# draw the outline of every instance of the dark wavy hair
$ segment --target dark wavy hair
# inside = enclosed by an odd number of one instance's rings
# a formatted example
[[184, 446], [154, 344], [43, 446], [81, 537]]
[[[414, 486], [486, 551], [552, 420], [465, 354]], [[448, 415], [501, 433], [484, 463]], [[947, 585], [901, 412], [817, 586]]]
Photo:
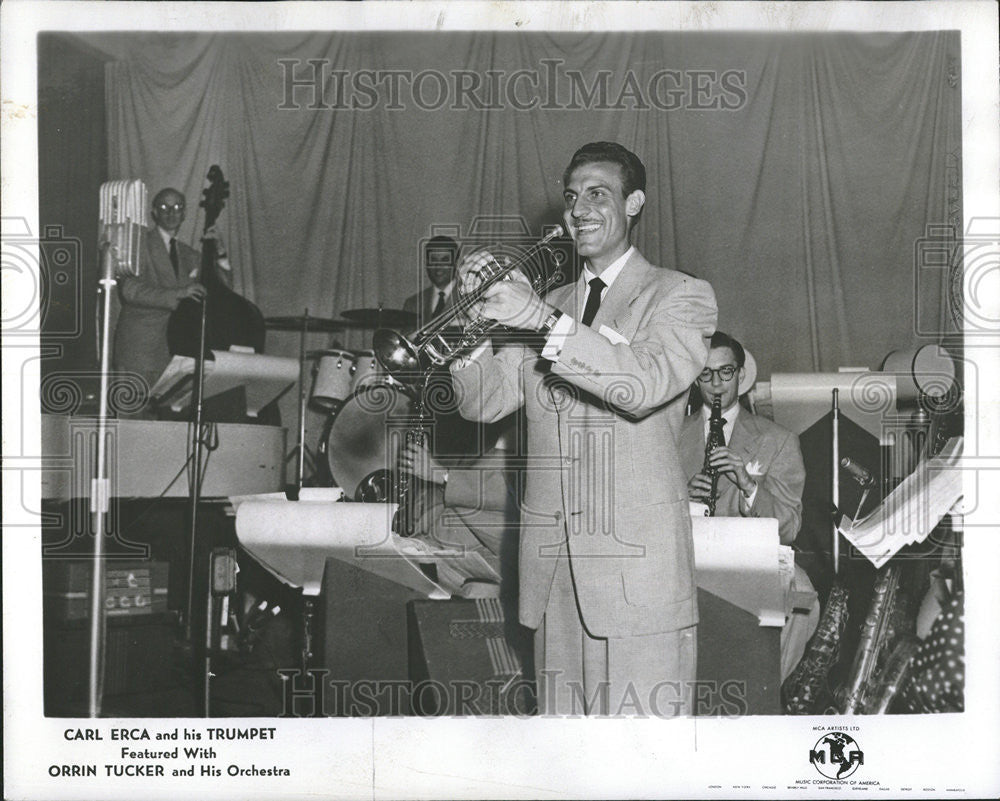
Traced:
[[618, 143], [601, 141], [585, 144], [575, 152], [563, 175], [563, 185], [567, 184], [572, 173], [578, 166], [599, 162], [608, 162], [616, 164], [620, 167], [623, 181], [623, 193], [626, 198], [635, 190], [646, 190], [646, 170], [641, 160], [633, 153]]
[[710, 340], [710, 346], [712, 349], [725, 347], [730, 349], [734, 354], [738, 368], [744, 367], [745, 363], [746, 357], [744, 348], [737, 340], [726, 333], [717, 330], [712, 336]]
[[[745, 367], [746, 353], [744, 348], [735, 338], [724, 332], [716, 331], [710, 339], [710, 349], [728, 347], [734, 355], [738, 368]], [[689, 388], [687, 406], [688, 413], [693, 413], [705, 405], [697, 381]], [[745, 395], [739, 397], [740, 404], [749, 411], [750, 408]]]

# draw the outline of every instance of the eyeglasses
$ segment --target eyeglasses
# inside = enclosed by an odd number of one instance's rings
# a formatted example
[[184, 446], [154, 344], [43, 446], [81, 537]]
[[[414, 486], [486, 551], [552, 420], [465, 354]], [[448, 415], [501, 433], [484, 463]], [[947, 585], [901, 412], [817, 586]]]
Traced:
[[736, 373], [738, 368], [732, 365], [726, 365], [717, 369], [706, 368], [699, 374], [698, 378], [699, 382], [706, 384], [712, 383], [713, 379], [713, 375], [718, 377], [723, 382], [728, 382], [732, 380]]
[[171, 204], [163, 203], [156, 204], [156, 208], [163, 212], [172, 211], [177, 212], [185, 210], [186, 207], [184, 203], [178, 203], [180, 202]]

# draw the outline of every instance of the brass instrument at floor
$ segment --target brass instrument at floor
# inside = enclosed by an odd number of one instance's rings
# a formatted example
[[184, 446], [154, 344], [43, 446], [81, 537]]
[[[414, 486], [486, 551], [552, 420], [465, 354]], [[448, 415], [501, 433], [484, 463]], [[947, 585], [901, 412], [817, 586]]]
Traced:
[[804, 656], [782, 684], [781, 691], [782, 704], [787, 714], [822, 714], [833, 709], [835, 704], [833, 691], [830, 687], [830, 672], [839, 659], [841, 639], [848, 623], [848, 590], [843, 584], [837, 583], [832, 588], [815, 632], [807, 645]]
[[[420, 479], [401, 469], [397, 469], [397, 473], [395, 485], [395, 499], [398, 503], [398, 509], [392, 527], [395, 532], [401, 536], [408, 537], [416, 533], [414, 529], [417, 523], [416, 506], [416, 494], [425, 490], [425, 483]], [[425, 443], [428, 438], [428, 431], [423, 427], [419, 425], [412, 428], [407, 429], [404, 436], [404, 446], [414, 443]]]

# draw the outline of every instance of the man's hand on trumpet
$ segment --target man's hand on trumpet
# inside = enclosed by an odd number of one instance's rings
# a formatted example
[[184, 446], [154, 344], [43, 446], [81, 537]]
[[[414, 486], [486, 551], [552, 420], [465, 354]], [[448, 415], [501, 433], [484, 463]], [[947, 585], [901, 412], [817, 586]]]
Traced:
[[[521, 271], [516, 269], [508, 274], [509, 280], [497, 280], [485, 289], [480, 302], [470, 308], [471, 316], [491, 319], [509, 327], [530, 330], [539, 330], [554, 309], [547, 304], [536, 294], [528, 280]], [[463, 296], [476, 291], [496, 267], [495, 261], [488, 251], [479, 251], [464, 258], [458, 268], [459, 283]]]

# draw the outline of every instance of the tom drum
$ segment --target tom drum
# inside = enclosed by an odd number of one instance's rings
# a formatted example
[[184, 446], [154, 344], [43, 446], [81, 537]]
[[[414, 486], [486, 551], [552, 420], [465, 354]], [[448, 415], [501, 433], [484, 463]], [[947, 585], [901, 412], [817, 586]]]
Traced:
[[353, 391], [352, 386], [355, 369], [355, 355], [348, 351], [338, 350], [328, 350], [320, 358], [313, 386], [311, 400], [314, 406], [330, 411], [347, 399]]

